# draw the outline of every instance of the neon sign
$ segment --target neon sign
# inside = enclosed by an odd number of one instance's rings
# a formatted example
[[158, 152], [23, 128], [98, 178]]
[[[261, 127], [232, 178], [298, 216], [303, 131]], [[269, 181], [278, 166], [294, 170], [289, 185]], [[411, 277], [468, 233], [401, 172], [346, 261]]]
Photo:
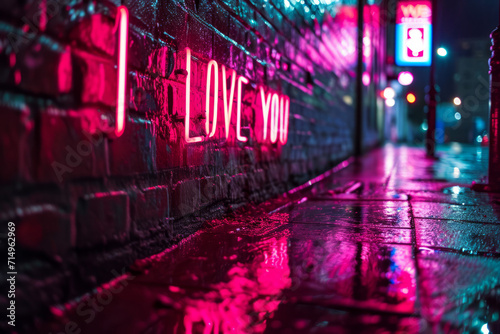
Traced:
[[[219, 107], [219, 85], [220, 75], [222, 75], [222, 97], [225, 134], [225, 138], [229, 140], [234, 99], [236, 90], [236, 122], [234, 131], [237, 142], [246, 142], [250, 139], [242, 135], [242, 103], [244, 86], [248, 84], [249, 80], [243, 76], [238, 76], [235, 70], [230, 70], [230, 85], [228, 89], [226, 68], [223, 64], [219, 74], [219, 64], [214, 60], [208, 61], [205, 90], [205, 136], [191, 136], [191, 102], [192, 58], [190, 49], [186, 47], [186, 68], [187, 74], [185, 84], [185, 92], [186, 98], [185, 103], [184, 136], [187, 143], [198, 143], [215, 136], [217, 132]], [[265, 87], [260, 86], [258, 90], [261, 97], [261, 111], [257, 112], [256, 123], [253, 128], [258, 142], [263, 143], [277, 143], [286, 144], [288, 135], [290, 100], [287, 96], [269, 91], [265, 92]], [[116, 114], [116, 121], [114, 133], [117, 138], [123, 134], [125, 128], [127, 65], [127, 51], [129, 15], [126, 6], [120, 6], [117, 10], [116, 24], [119, 32], [118, 55], [118, 76]], [[213, 83], [213, 98], [211, 95]]]
[[432, 10], [431, 1], [425, 0], [420, 1], [400, 1], [397, 6], [396, 19], [396, 65], [401, 66], [430, 66], [431, 62], [432, 28]]
[[[187, 143], [194, 143], [201, 142], [216, 135], [217, 129], [219, 89], [219, 80], [220, 76], [218, 63], [214, 60], [209, 61], [207, 67], [207, 73], [205, 91], [205, 128], [206, 136], [191, 136], [191, 87], [192, 67], [191, 63], [192, 59], [191, 50], [186, 47], [186, 69], [187, 73], [186, 82], [186, 99], [185, 103], [186, 110], [184, 123], [185, 125], [185, 139]], [[255, 132], [257, 135], [257, 140], [262, 143], [269, 142], [273, 144], [279, 142], [283, 145], [287, 143], [288, 132], [290, 100], [287, 96], [269, 91], [266, 93], [262, 85], [259, 89], [261, 100], [261, 110], [256, 115], [257, 121], [254, 125]], [[224, 132], [227, 140], [230, 136], [230, 132], [234, 97], [236, 89], [236, 120], [235, 129], [236, 139], [240, 142], [247, 142], [248, 138], [242, 135], [241, 131], [242, 125], [242, 106], [244, 85], [248, 84], [249, 80], [243, 76], [238, 76], [234, 70], [230, 70], [230, 88], [227, 87], [227, 72], [226, 68], [223, 64], [221, 67], [222, 91], [222, 97], [224, 116]], [[213, 102], [211, 106], [211, 92], [212, 82], [214, 89]]]
[[124, 5], [117, 8], [117, 25], [119, 25], [118, 65], [118, 76], [117, 95], [116, 116], [115, 135], [118, 137], [123, 134], [125, 127], [126, 82], [127, 66], [127, 53], [128, 31], [128, 26], [129, 16], [127, 8]]

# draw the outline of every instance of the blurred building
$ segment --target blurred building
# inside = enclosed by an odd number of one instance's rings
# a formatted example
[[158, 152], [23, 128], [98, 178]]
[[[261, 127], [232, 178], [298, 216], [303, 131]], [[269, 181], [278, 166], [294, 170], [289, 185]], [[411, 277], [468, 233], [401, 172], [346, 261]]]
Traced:
[[488, 39], [463, 39], [459, 41], [455, 50], [456, 54], [456, 68], [454, 76], [454, 83], [456, 95], [461, 100], [461, 104], [457, 108], [457, 112], [461, 115], [457, 115], [458, 121], [453, 125], [446, 128], [446, 133], [448, 141], [468, 142], [469, 143], [476, 142], [479, 136], [486, 134], [489, 109], [489, 85], [488, 62], [490, 55], [490, 43]]

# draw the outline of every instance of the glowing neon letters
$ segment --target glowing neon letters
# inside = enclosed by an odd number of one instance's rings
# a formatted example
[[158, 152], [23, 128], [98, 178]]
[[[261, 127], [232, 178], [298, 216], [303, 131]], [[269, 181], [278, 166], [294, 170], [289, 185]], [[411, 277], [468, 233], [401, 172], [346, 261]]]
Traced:
[[[213, 137], [217, 131], [219, 88], [219, 78], [222, 77], [222, 100], [223, 104], [225, 135], [227, 140], [230, 136], [230, 131], [233, 107], [233, 103], [236, 90], [236, 118], [235, 131], [236, 139], [241, 142], [247, 142], [249, 138], [243, 136], [241, 132], [242, 122], [242, 106], [244, 85], [248, 84], [249, 80], [243, 76], [238, 76], [234, 70], [230, 70], [230, 87], [228, 87], [228, 80], [226, 67], [222, 64], [220, 74], [219, 71], [219, 64], [214, 60], [210, 60], [207, 66], [207, 73], [205, 91], [205, 125], [206, 137], [200, 136], [191, 136], [191, 81], [192, 77], [191, 54], [191, 50], [186, 47], [186, 69], [187, 73], [186, 84], [186, 110], [184, 124], [185, 122], [185, 139], [187, 143], [192, 143], [201, 142], [208, 138]], [[282, 145], [286, 144], [288, 135], [289, 114], [290, 102], [289, 97], [273, 92], [267, 92], [267, 97], [264, 87], [259, 87], [259, 92], [262, 100], [261, 111], [257, 111], [257, 117], [260, 121], [256, 125], [260, 125], [261, 129], [255, 129], [255, 132], [261, 134], [257, 140], [262, 143], [269, 142], [274, 144], [279, 141]], [[212, 82], [214, 89], [212, 94]], [[268, 132], [270, 135], [268, 140]]]
[[[205, 128], [206, 136], [191, 136], [190, 124], [191, 118], [191, 81], [192, 77], [191, 56], [191, 50], [186, 47], [186, 68], [187, 74], [185, 86], [186, 99], [185, 104], [185, 139], [187, 143], [194, 143], [201, 142], [208, 138], [214, 137], [217, 132], [218, 119], [219, 81], [220, 76], [218, 63], [212, 59], [208, 64], [205, 90]], [[261, 143], [275, 143], [279, 141], [282, 145], [286, 144], [288, 135], [289, 113], [290, 101], [288, 97], [274, 92], [265, 92], [265, 88], [261, 86], [258, 90], [260, 94], [262, 103], [260, 112], [256, 111], [257, 122], [254, 126], [257, 141]], [[115, 136], [119, 137], [123, 134], [125, 127], [126, 105], [127, 57], [129, 13], [125, 6], [119, 6], [116, 19], [119, 34], [118, 53], [118, 75]], [[246, 142], [250, 139], [241, 134], [242, 121], [242, 103], [244, 86], [250, 82], [247, 78], [237, 75], [236, 71], [230, 69], [230, 88], [227, 82], [226, 67], [222, 64], [222, 97], [224, 117], [225, 137], [229, 140], [234, 99], [236, 90], [236, 115], [235, 134], [237, 141]], [[213, 82], [213, 95], [211, 95]]]
[[117, 15], [116, 19], [119, 26], [118, 64], [118, 80], [117, 95], [116, 116], [115, 135], [118, 137], [123, 134], [125, 127], [125, 104], [126, 95], [127, 55], [128, 33], [128, 26], [129, 16], [127, 8], [124, 5], [117, 8]]

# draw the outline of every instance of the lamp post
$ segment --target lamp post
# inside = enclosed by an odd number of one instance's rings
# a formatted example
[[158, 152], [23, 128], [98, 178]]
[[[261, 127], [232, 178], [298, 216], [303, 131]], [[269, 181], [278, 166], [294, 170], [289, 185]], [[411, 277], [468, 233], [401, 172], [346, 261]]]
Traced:
[[490, 66], [489, 70], [490, 76], [490, 99], [491, 103], [490, 112], [490, 139], [489, 148], [488, 183], [491, 190], [500, 191], [500, 137], [500, 123], [499, 125], [500, 117], [500, 27], [498, 27], [491, 33], [492, 47], [491, 46], [492, 54], [489, 62]]
[[490, 128], [489, 133], [489, 152], [488, 175], [488, 184], [475, 184], [473, 187], [474, 190], [483, 191], [500, 192], [500, 106], [500, 26], [493, 30], [490, 36], [492, 43], [491, 49], [492, 53], [489, 63], [490, 85], [490, 100], [491, 104], [490, 109], [490, 115], [489, 124]]
[[363, 85], [362, 81], [363, 69], [363, 46], [364, 24], [364, 6], [365, 0], [357, 0], [357, 9], [358, 13], [357, 22], [358, 29], [357, 34], [357, 56], [356, 79], [356, 93], [355, 116], [354, 141], [354, 155], [357, 157], [361, 156], [363, 151]]
[[426, 135], [426, 139], [425, 143], [426, 149], [426, 153], [428, 157], [435, 157], [435, 143], [436, 121], [437, 91], [435, 85], [435, 52], [436, 38], [437, 8], [437, 0], [432, 0], [432, 32], [431, 55], [430, 82], [428, 96], [428, 108], [427, 119], [428, 129]]

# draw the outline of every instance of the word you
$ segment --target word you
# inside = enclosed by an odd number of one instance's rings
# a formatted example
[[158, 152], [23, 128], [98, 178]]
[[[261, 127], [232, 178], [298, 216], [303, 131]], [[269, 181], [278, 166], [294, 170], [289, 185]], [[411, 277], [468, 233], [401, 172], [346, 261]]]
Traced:
[[[219, 75], [219, 64], [214, 60], [210, 60], [207, 69], [207, 75], [205, 89], [205, 111], [206, 115], [205, 128], [208, 137], [196, 136], [190, 137], [191, 95], [191, 50], [186, 47], [186, 69], [187, 73], [186, 84], [186, 93], [185, 140], [189, 143], [201, 142], [206, 138], [212, 138], [216, 133], [217, 127], [219, 92], [219, 80], [221, 77], [222, 85], [222, 97], [224, 116], [224, 127], [226, 138], [229, 138], [231, 120], [232, 116], [234, 96], [236, 90], [236, 139], [241, 142], [247, 142], [249, 139], [241, 134], [242, 94], [244, 84], [248, 84], [249, 80], [243, 76], [238, 76], [235, 70], [230, 70], [230, 88], [227, 87], [227, 71], [224, 65], [221, 66], [221, 72]], [[262, 143], [267, 142], [275, 143], [279, 140], [280, 143], [284, 145], [287, 141], [288, 133], [288, 120], [289, 116], [290, 100], [287, 96], [279, 94], [275, 92], [265, 92], [264, 86], [260, 86], [259, 91], [261, 102], [261, 111], [257, 113], [257, 121], [254, 128], [258, 141]], [[213, 81], [215, 95], [211, 98], [211, 90], [212, 81]], [[212, 101], [212, 114], [210, 105]]]

